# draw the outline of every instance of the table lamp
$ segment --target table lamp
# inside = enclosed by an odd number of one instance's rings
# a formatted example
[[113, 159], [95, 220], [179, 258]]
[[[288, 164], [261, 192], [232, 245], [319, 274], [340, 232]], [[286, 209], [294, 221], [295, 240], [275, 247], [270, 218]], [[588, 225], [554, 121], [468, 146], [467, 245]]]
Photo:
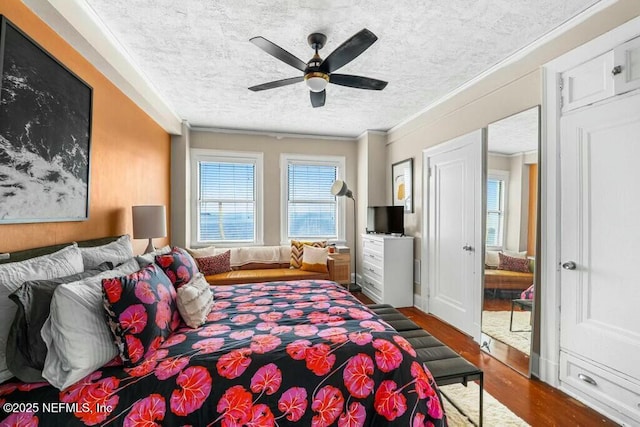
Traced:
[[166, 226], [166, 210], [164, 205], [143, 205], [132, 207], [133, 227], [133, 235], [134, 239], [148, 239], [148, 245], [144, 253], [155, 251], [152, 240], [153, 238], [164, 237], [167, 235]]

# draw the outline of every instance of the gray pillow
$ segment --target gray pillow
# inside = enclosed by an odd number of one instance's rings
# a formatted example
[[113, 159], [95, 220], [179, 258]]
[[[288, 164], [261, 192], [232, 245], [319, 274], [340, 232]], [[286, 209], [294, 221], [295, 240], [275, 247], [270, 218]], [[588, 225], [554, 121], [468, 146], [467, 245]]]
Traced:
[[18, 307], [8, 335], [6, 353], [7, 365], [12, 374], [24, 382], [28, 383], [45, 381], [42, 376], [42, 372], [47, 352], [47, 347], [40, 334], [42, 327], [50, 313], [50, 305], [54, 290], [59, 284], [74, 282], [97, 274], [104, 271], [111, 270], [114, 265], [110, 262], [106, 262], [90, 270], [64, 277], [48, 280], [37, 280], [25, 282], [14, 292], [8, 296]]
[[123, 235], [115, 241], [104, 245], [91, 247], [81, 247], [79, 250], [82, 256], [85, 270], [91, 269], [104, 262], [111, 262], [115, 265], [117, 265], [125, 262], [134, 257], [131, 240], [129, 235]]

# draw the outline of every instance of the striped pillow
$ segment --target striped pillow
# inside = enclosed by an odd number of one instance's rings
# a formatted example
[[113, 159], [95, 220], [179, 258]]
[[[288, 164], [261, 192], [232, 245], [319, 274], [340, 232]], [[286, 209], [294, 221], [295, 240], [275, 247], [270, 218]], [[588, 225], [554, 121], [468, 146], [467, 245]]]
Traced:
[[210, 312], [213, 304], [213, 294], [210, 289], [209, 285], [201, 274], [197, 274], [192, 280], [177, 290], [177, 306], [182, 318], [187, 325], [192, 328], [196, 328], [202, 325], [206, 320], [207, 316]]
[[290, 268], [298, 269], [302, 267], [303, 256], [304, 250], [304, 245], [306, 245], [318, 248], [325, 248], [327, 245], [327, 241], [318, 241], [314, 242], [306, 241], [301, 241], [291, 240], [291, 253]]

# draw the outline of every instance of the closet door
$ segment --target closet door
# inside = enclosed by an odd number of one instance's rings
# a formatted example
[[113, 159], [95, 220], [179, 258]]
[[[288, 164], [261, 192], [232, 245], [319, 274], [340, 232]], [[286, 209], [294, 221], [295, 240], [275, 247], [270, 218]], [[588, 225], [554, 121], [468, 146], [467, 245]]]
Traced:
[[640, 379], [640, 367], [637, 356], [640, 352], [640, 292], [639, 279], [640, 251], [638, 247], [640, 239], [640, 94], [633, 96], [622, 96], [604, 103], [565, 115], [561, 120], [561, 257], [561, 350], [589, 359], [622, 375]]
[[428, 311], [450, 324], [473, 337], [476, 341], [480, 342], [480, 332], [482, 272], [482, 181], [483, 132], [478, 130], [425, 151], [425, 186], [428, 190], [425, 209], [428, 214], [426, 220], [428, 237], [426, 250], [427, 258], [427, 277]]

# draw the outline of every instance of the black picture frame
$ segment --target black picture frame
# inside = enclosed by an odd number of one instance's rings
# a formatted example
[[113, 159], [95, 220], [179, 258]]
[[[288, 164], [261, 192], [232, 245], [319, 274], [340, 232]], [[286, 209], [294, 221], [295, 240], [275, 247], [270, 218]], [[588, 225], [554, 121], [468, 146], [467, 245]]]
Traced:
[[404, 213], [414, 213], [413, 192], [413, 158], [409, 158], [392, 164], [391, 177], [392, 199], [392, 206], [404, 206]]
[[89, 218], [90, 161], [93, 89], [4, 16], [0, 15], [0, 224], [46, 222], [83, 221]]

